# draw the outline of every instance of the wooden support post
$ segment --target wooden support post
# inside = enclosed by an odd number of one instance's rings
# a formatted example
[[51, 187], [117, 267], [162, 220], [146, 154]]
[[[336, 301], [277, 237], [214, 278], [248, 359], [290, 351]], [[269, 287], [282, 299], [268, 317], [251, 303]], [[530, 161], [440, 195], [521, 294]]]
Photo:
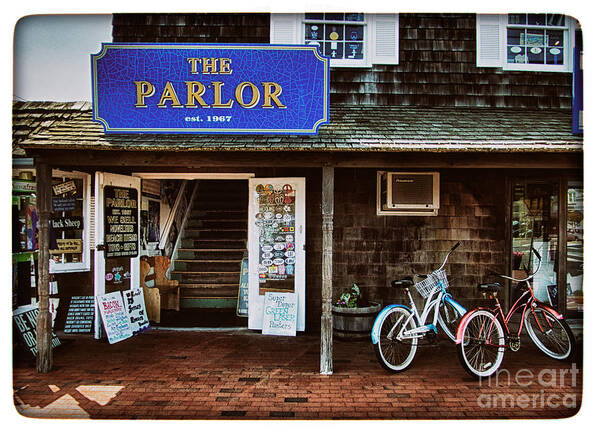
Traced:
[[333, 342], [332, 335], [333, 330], [332, 325], [332, 300], [333, 234], [334, 192], [334, 168], [330, 166], [325, 166], [322, 170], [322, 232], [323, 236], [322, 251], [322, 304], [321, 327], [320, 371], [321, 374], [329, 375], [333, 373], [332, 346]]
[[37, 345], [36, 368], [39, 373], [47, 373], [51, 371], [53, 362], [52, 349], [52, 319], [49, 308], [49, 221], [51, 210], [51, 198], [50, 194], [51, 180], [51, 170], [47, 164], [41, 163], [36, 166], [36, 186], [37, 190], [36, 203], [39, 217], [38, 232], [38, 245], [39, 249], [38, 266], [38, 298], [39, 296], [36, 336]]

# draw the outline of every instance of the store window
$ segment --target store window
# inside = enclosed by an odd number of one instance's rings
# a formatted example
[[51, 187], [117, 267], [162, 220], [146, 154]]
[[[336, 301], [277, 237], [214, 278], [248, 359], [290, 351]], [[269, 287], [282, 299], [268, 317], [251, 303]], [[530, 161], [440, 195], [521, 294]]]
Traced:
[[572, 181], [568, 183], [567, 196], [567, 279], [566, 293], [567, 301], [566, 307], [568, 312], [583, 312], [583, 186], [581, 182]]
[[513, 277], [518, 278], [523, 278], [537, 267], [537, 260], [531, 249], [535, 248], [540, 254], [542, 258], [540, 268], [533, 280], [534, 293], [539, 300], [557, 306], [558, 252], [558, 182], [515, 182], [513, 186], [512, 193], [513, 197], [512, 206], [512, 248], [511, 261]]
[[341, 59], [362, 61], [364, 58], [364, 46], [366, 37], [365, 26], [365, 15], [362, 13], [306, 13], [304, 19], [304, 29], [305, 31], [304, 42], [309, 45], [315, 45], [320, 47], [320, 51], [332, 59]]
[[90, 176], [84, 173], [53, 170], [51, 192], [52, 208], [49, 233], [50, 273], [89, 271], [90, 267], [90, 242], [89, 235], [90, 207]]
[[477, 65], [483, 67], [501, 67], [506, 70], [547, 71], [566, 72], [572, 70], [572, 53], [574, 41], [574, 33], [578, 25], [575, 19], [559, 14], [509, 14], [505, 15], [477, 15]]
[[330, 57], [330, 67], [368, 67], [374, 64], [398, 64], [399, 56], [398, 44], [399, 36], [399, 20], [397, 14], [368, 14], [357, 12], [351, 13], [313, 13], [291, 14], [271, 14], [270, 31], [270, 43], [275, 44], [301, 44], [318, 46], [321, 54]]

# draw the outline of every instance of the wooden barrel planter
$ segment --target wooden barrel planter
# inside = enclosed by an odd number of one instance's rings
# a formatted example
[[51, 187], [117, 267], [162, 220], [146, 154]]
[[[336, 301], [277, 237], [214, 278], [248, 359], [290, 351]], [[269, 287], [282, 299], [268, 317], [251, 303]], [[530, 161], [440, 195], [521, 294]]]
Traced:
[[332, 306], [333, 328], [333, 336], [338, 339], [347, 340], [361, 340], [369, 337], [374, 320], [381, 309], [381, 304], [374, 302], [370, 302], [370, 306], [353, 308]]

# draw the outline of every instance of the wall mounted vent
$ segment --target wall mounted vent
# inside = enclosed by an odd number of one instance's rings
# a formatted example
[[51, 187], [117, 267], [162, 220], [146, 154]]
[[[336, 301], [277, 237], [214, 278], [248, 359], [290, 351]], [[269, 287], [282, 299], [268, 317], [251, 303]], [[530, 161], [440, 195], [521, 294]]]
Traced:
[[439, 191], [439, 172], [384, 172], [380, 171], [378, 174], [378, 215], [400, 215], [433, 216], [437, 215], [440, 206]]

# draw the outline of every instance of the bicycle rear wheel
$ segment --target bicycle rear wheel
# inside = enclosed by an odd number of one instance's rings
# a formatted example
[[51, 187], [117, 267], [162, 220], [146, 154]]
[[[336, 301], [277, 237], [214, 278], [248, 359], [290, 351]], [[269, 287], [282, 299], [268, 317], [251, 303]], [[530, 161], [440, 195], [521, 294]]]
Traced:
[[561, 360], [568, 360], [573, 356], [575, 349], [575, 339], [571, 330], [566, 322], [557, 318], [547, 310], [539, 307], [535, 307], [533, 312], [531, 308], [526, 311], [524, 319], [525, 327], [530, 337], [536, 346], [545, 354], [554, 359]]
[[452, 302], [443, 300], [440, 304], [438, 314], [438, 321], [440, 326], [449, 338], [454, 342], [456, 341], [456, 333], [460, 322], [462, 318], [462, 314], [460, 312]]
[[384, 368], [393, 372], [398, 372], [407, 368], [411, 363], [416, 353], [418, 341], [417, 338], [404, 338], [402, 334], [402, 330], [406, 331], [415, 328], [416, 324], [414, 318], [408, 310], [402, 307], [395, 307], [387, 310], [379, 329], [379, 342], [374, 347], [378, 360]]
[[472, 376], [478, 378], [490, 376], [498, 370], [502, 362], [504, 354], [505, 335], [502, 327], [498, 319], [489, 310], [477, 310], [468, 316], [463, 328], [462, 339], [457, 348], [460, 361], [464, 369]]

